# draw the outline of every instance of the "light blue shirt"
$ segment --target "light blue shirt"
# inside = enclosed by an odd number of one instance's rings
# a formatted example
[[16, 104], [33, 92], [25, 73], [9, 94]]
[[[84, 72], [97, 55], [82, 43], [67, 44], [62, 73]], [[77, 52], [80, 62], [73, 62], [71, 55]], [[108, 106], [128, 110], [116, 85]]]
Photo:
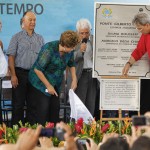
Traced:
[[32, 36], [29, 36], [25, 30], [23, 30], [13, 36], [11, 40], [8, 48], [7, 55], [10, 55], [15, 56], [15, 67], [20, 67], [24, 69], [28, 69], [29, 70], [34, 63], [42, 46], [44, 45], [44, 40], [42, 36], [34, 32], [33, 32]]

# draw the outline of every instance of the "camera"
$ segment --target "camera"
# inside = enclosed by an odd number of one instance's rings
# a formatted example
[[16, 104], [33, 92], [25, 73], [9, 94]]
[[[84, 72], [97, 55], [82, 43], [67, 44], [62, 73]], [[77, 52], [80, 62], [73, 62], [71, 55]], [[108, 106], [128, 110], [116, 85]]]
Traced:
[[55, 137], [60, 141], [64, 141], [65, 139], [64, 138], [64, 134], [66, 131], [60, 128], [42, 128], [41, 132], [39, 136], [50, 137]]
[[86, 150], [86, 141], [90, 146], [90, 140], [86, 138], [80, 138], [78, 139], [77, 140], [77, 145], [79, 145], [84, 146], [82, 147]]
[[145, 116], [141, 115], [143, 116], [132, 116], [132, 124], [135, 126], [141, 126], [148, 125], [149, 127], [150, 123], [150, 117]]

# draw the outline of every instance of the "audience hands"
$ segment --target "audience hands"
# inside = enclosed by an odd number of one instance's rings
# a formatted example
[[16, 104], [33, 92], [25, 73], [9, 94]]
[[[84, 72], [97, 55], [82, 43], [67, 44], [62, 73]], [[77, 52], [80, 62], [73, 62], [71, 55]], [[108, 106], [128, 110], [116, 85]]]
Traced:
[[[65, 141], [64, 143], [64, 147], [59, 148], [54, 147], [51, 139], [46, 137], [40, 137], [39, 139], [39, 134], [40, 134], [42, 126], [38, 126], [36, 130], [30, 129], [29, 129], [25, 132], [22, 133], [19, 137], [16, 144], [9, 144], [0, 146], [0, 148], [1, 150], [5, 149], [10, 150], [8, 149], [15, 150], [32, 150], [33, 148], [36, 150], [56, 149], [63, 149], [65, 148], [67, 150], [76, 150], [78, 149], [76, 144], [75, 139], [77, 139], [77, 137], [72, 136], [72, 130], [69, 125], [68, 125], [63, 122], [59, 122], [61, 123], [57, 123], [56, 128], [60, 128], [64, 130], [65, 130], [64, 137]], [[150, 126], [137, 126], [139, 127], [132, 126], [132, 135], [122, 135], [126, 140], [128, 144], [132, 147], [133, 143], [142, 135], [149, 137], [150, 133]], [[119, 134], [115, 133], [110, 133], [108, 134], [104, 134], [102, 142], [98, 145], [93, 141], [94, 140], [89, 138], [90, 142], [90, 145], [87, 141], [86, 143], [86, 146], [87, 150], [99, 150], [101, 144], [103, 145], [108, 139], [113, 138], [119, 137]], [[38, 141], [38, 138], [40, 142], [41, 147], [36, 147], [36, 145]], [[143, 131], [144, 129], [145, 133], [143, 135]]]
[[109, 138], [118, 137], [119, 137], [119, 134], [115, 133], [108, 133], [104, 135], [102, 141], [102, 143], [105, 143]]
[[52, 138], [44, 137], [40, 137], [39, 140], [41, 147], [44, 149], [53, 147], [53, 143], [51, 139]]
[[87, 150], [97, 150], [98, 148], [97, 144], [92, 140], [94, 139], [88, 138], [90, 141], [90, 145], [87, 141], [86, 144], [86, 146]]
[[26, 130], [28, 131], [22, 133], [19, 137], [16, 144], [15, 145], [15, 150], [32, 150], [36, 145], [37, 144], [40, 132], [41, 132], [42, 126], [40, 126], [42, 125], [38, 126], [36, 130], [30, 129]]
[[66, 124], [63, 122], [59, 122], [61, 123], [57, 123], [56, 128], [60, 128], [65, 130], [64, 139], [65, 137], [65, 145], [64, 145], [66, 150], [77, 150], [77, 147], [73, 136], [72, 135], [72, 131], [70, 127], [68, 127], [70, 126]]

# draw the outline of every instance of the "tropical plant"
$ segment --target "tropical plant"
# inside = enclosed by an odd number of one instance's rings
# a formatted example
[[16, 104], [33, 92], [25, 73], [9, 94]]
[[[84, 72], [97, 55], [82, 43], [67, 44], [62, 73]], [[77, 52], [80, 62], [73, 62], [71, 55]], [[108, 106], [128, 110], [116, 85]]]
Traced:
[[[104, 134], [107, 133], [111, 133], [113, 132], [117, 133], [121, 135], [123, 134], [127, 134], [131, 135], [131, 121], [127, 118], [123, 121], [104, 121], [106, 122], [97, 121], [93, 120], [92, 122], [90, 119], [88, 124], [85, 124], [83, 118], [79, 118], [75, 123], [72, 122], [68, 123], [72, 130], [75, 135], [81, 138], [91, 138], [97, 143], [101, 142]], [[7, 126], [3, 123], [4, 124], [0, 125], [0, 144], [3, 143], [16, 143], [17, 140], [20, 133], [24, 132], [29, 128], [35, 129], [36, 128], [38, 124], [32, 125], [32, 127], [29, 123], [25, 123], [23, 126], [22, 122], [19, 122], [19, 125], [13, 125], [13, 127], [5, 127]], [[61, 141], [59, 141], [56, 137], [52, 137], [52, 140], [54, 144], [54, 146], [58, 146]], [[46, 123], [45, 128], [54, 128], [54, 123], [48, 122], [50, 123]]]

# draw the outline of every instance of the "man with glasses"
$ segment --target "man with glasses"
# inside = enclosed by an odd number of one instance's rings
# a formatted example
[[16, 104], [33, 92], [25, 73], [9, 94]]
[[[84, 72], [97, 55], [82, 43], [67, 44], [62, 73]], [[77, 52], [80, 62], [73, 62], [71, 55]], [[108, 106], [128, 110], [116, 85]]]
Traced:
[[135, 50], [133, 51], [129, 60], [125, 65], [122, 71], [122, 74], [126, 76], [127, 75], [130, 68], [136, 61], [138, 61], [147, 51], [150, 58], [150, 15], [145, 13], [138, 13], [138, 15], [137, 13], [132, 21], [133, 25], [135, 25], [136, 28], [139, 32], [143, 33], [142, 34]]

